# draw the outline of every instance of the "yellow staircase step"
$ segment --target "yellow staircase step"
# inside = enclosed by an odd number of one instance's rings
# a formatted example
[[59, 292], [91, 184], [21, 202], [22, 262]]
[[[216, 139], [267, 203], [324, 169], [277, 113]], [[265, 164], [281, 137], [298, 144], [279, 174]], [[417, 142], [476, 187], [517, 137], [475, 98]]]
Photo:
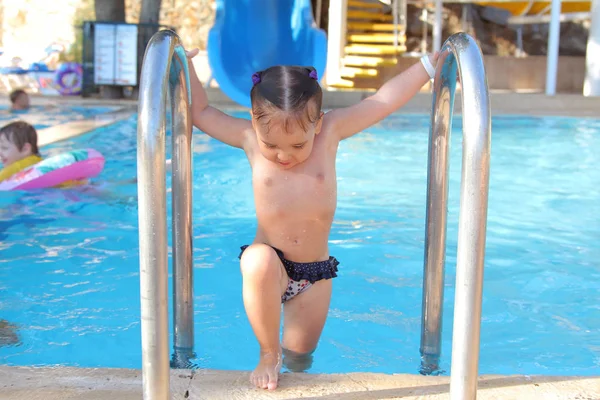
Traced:
[[[397, 56], [406, 51], [406, 35], [400, 33], [405, 31], [405, 26], [400, 25], [394, 26], [392, 15], [387, 14], [389, 8], [379, 2], [359, 0], [347, 0], [348, 7], [347, 14], [347, 31], [345, 51], [340, 72], [340, 79], [327, 85], [332, 87], [345, 88], [370, 88], [381, 84], [380, 69], [386, 67], [393, 66], [398, 64]], [[396, 39], [398, 46], [392, 45]]]
[[378, 74], [378, 70], [373, 68], [366, 68], [346, 67], [342, 67], [340, 71], [340, 75], [344, 78], [367, 77], [376, 77]]
[[[394, 23], [390, 24], [373, 22], [359, 22], [347, 21], [347, 31], [387, 31], [389, 32], [394, 30]], [[399, 26], [400, 29], [400, 25]]]
[[394, 43], [394, 37], [396, 36], [399, 43], [405, 43], [406, 40], [405, 35], [398, 34], [398, 35], [391, 34], [377, 33], [371, 34], [347, 34], [347, 42], [373, 43]]
[[366, 19], [370, 21], [378, 21], [393, 22], [393, 16], [391, 15], [381, 13], [373, 12], [362, 11], [348, 10], [347, 14], [347, 18], [352, 19]]
[[341, 88], [353, 88], [354, 86], [354, 82], [350, 80], [346, 80], [342, 79], [332, 83], [327, 83], [327, 86]]
[[385, 66], [391, 66], [397, 64], [397, 58], [383, 57], [354, 56], [350, 55], [351, 56], [345, 56], [342, 61], [344, 66], [372, 67]]
[[406, 46], [400, 45], [396, 48], [392, 45], [368, 45], [352, 44], [345, 47], [345, 54], [352, 55], [366, 54], [379, 55], [399, 54], [406, 51]]
[[348, 7], [362, 8], [365, 9], [376, 9], [383, 10], [384, 8], [383, 4], [379, 3], [370, 2], [366, 2], [358, 0], [348, 0]]

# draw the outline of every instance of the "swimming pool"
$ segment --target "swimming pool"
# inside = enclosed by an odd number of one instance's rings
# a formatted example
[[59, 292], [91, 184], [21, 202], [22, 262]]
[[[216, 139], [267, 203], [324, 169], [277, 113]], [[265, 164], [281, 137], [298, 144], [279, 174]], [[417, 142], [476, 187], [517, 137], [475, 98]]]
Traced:
[[73, 121], [85, 119], [93, 117], [97, 115], [116, 110], [118, 106], [62, 106], [58, 107], [52, 106], [32, 106], [29, 110], [9, 112], [8, 106], [0, 106], [0, 126], [17, 119], [23, 120], [29, 123], [39, 130]]
[[[480, 373], [490, 374], [597, 375], [600, 371], [600, 185], [600, 119], [584, 119], [512, 117], [494, 117], [488, 225], [481, 338]], [[136, 117], [47, 148], [46, 154], [91, 144], [108, 158], [96, 192], [64, 191], [0, 193], [0, 318], [17, 325], [21, 344], [0, 347], [0, 363], [10, 365], [69, 365], [87, 367], [141, 368], [136, 184], [126, 182], [136, 175]], [[424, 235], [428, 115], [393, 115], [377, 126], [341, 144], [337, 163], [339, 202], [330, 240], [331, 253], [341, 261], [339, 277], [335, 279], [330, 315], [310, 372], [345, 372], [354, 371], [410, 373], [418, 372]], [[220, 369], [253, 369], [258, 350], [243, 309], [238, 261], [239, 246], [251, 241], [255, 226], [249, 169], [243, 153], [194, 132], [194, 232], [196, 362], [200, 367]], [[461, 125], [457, 117], [451, 147], [448, 236], [442, 366], [448, 372], [450, 365], [460, 171]]]

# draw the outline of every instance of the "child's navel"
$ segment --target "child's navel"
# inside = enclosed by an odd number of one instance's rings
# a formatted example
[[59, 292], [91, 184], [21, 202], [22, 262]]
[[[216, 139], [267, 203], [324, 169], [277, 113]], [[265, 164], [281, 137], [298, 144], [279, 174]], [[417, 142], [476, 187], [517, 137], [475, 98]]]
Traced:
[[316, 176], [318, 182], [320, 183], [324, 182], [325, 177], [323, 173], [321, 173], [317, 174], [317, 178]]
[[268, 177], [264, 179], [264, 182], [266, 186], [272, 186], [272, 182], [273, 183], [271, 178], [269, 177]]

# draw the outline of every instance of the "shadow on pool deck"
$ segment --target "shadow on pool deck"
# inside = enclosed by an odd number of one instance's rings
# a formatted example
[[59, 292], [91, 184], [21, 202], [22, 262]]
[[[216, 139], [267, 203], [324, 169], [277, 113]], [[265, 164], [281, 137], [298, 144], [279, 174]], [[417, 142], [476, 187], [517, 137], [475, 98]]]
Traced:
[[[279, 389], [272, 392], [251, 388], [248, 382], [248, 372], [204, 370], [193, 371], [185, 370], [172, 370], [170, 384], [172, 399], [213, 399], [217, 400], [272, 399], [303, 400], [317, 399], [366, 400], [399, 398], [408, 399], [449, 399], [449, 377], [428, 377], [417, 375], [391, 375], [367, 373], [337, 374], [308, 374], [288, 373], [282, 374]], [[82, 369], [66, 367], [54, 368], [0, 367], [0, 398], [8, 400], [27, 399], [53, 400], [58, 399], [102, 399], [117, 400], [140, 399], [142, 394], [141, 371], [121, 369]], [[525, 399], [562, 399], [595, 400], [600, 399], [600, 377], [500, 376], [480, 376], [478, 399], [520, 400]]]

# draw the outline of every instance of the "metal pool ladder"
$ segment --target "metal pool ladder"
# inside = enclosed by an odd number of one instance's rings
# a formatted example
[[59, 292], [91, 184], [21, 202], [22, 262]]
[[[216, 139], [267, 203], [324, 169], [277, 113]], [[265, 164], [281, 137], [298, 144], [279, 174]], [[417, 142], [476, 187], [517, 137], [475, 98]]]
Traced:
[[[146, 49], [141, 75], [138, 115], [138, 188], [143, 396], [146, 400], [162, 400], [170, 398], [169, 388], [170, 366], [181, 368], [189, 367], [189, 360], [194, 357], [192, 249], [191, 146], [192, 132], [189, 72], [184, 50], [177, 35], [164, 29], [153, 36]], [[484, 253], [486, 229], [491, 131], [491, 121], [488, 91], [482, 57], [478, 46], [470, 36], [460, 33], [450, 37], [442, 48], [435, 77], [429, 149], [422, 329], [421, 338], [422, 374], [435, 373], [439, 368], [444, 277], [449, 140], [457, 76], [461, 78], [463, 111], [463, 151], [455, 306], [450, 393], [453, 400], [476, 399]], [[168, 343], [168, 258], [165, 167], [167, 103], [169, 97], [172, 120], [172, 167], [174, 353], [170, 365]]]
[[171, 365], [177, 368], [185, 368], [194, 356], [192, 254], [192, 202], [191, 169], [192, 162], [191, 143], [192, 135], [191, 96], [188, 63], [179, 38], [173, 31], [164, 30], [154, 34], [146, 48], [141, 74], [138, 111], [137, 156], [140, 271], [143, 399], [170, 399], [169, 389], [170, 369], [168, 342], [168, 257], [165, 166], [166, 140], [167, 99], [170, 99], [172, 134], [173, 295], [174, 321], [174, 350]]
[[484, 259], [488, 201], [491, 134], [491, 115], [487, 81], [480, 49], [472, 37], [462, 32], [449, 37], [442, 47], [434, 80], [433, 103], [429, 144], [427, 197], [421, 340], [421, 374], [432, 374], [439, 370], [444, 281], [445, 249], [447, 218], [448, 176], [449, 145], [456, 84], [459, 76], [462, 88], [463, 141], [461, 187], [457, 255], [455, 302], [452, 343], [450, 394], [451, 400], [471, 400], [476, 398], [477, 385]]

